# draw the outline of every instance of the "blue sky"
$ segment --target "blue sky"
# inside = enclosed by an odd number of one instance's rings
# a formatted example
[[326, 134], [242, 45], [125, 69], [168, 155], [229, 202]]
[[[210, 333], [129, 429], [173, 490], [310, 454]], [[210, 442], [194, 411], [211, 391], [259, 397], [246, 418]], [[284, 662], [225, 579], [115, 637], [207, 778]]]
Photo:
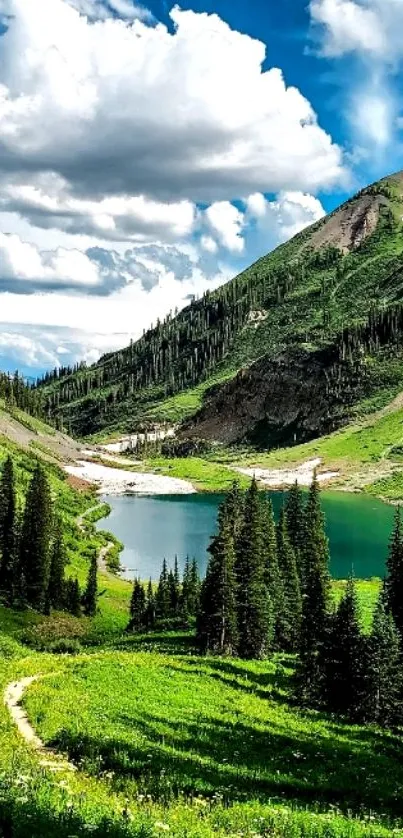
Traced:
[[125, 0], [0, 0], [0, 260], [0, 366], [32, 373], [83, 358], [91, 363], [102, 353], [124, 345], [164, 314], [232, 277], [238, 271], [327, 212], [364, 185], [403, 167], [403, 44], [403, 3], [393, 0], [194, 0], [173, 6], [164, 0], [152, 0], [146, 6]]

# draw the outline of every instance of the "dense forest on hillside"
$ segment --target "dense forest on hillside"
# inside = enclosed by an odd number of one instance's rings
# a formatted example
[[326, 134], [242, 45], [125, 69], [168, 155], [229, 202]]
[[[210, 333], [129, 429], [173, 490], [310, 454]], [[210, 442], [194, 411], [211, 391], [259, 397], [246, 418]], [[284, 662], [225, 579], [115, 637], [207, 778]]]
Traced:
[[[132, 431], [133, 425], [146, 424], [164, 416], [163, 402], [201, 385], [206, 388], [215, 379], [230, 379], [239, 369], [264, 356], [274, 361], [280, 354], [297, 347], [312, 352], [330, 347], [330, 356], [338, 354], [341, 361], [355, 364], [358, 354], [374, 353], [385, 340], [385, 325], [395, 317], [394, 337], [399, 340], [401, 322], [394, 315], [402, 297], [403, 277], [401, 222], [402, 192], [401, 180], [398, 176], [368, 188], [337, 211], [259, 261], [213, 293], [208, 293], [176, 315], [170, 314], [128, 347], [103, 357], [91, 367], [62, 368], [46, 375], [37, 386], [43, 397], [44, 409], [49, 417], [62, 417], [65, 428], [81, 436], [104, 429], [124, 428]], [[342, 240], [347, 225], [351, 240], [349, 247]], [[376, 225], [368, 222], [376, 212]], [[370, 328], [370, 341], [364, 334]], [[336, 224], [339, 238], [333, 233]], [[392, 305], [394, 313], [387, 314]], [[331, 359], [330, 379], [333, 374]]]

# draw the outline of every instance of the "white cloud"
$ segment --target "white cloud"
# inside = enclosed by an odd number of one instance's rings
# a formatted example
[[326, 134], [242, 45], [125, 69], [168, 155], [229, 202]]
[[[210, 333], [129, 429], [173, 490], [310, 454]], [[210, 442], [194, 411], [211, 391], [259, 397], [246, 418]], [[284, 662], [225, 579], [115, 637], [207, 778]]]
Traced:
[[353, 129], [355, 144], [359, 147], [367, 148], [375, 160], [383, 157], [386, 161], [386, 151], [395, 145], [400, 107], [400, 95], [395, 84], [395, 77], [403, 58], [403, 4], [402, 0], [311, 0], [310, 7], [311, 18], [320, 47], [320, 54], [325, 57], [337, 59], [350, 54], [356, 58], [355, 67], [349, 69], [348, 100], [346, 104], [346, 113]]
[[237, 252], [242, 252], [244, 248], [244, 241], [242, 237], [242, 230], [244, 218], [242, 213], [228, 201], [223, 201], [214, 203], [208, 207], [204, 214], [205, 221], [212, 231], [217, 237], [223, 247], [230, 251]]
[[266, 240], [266, 249], [269, 243], [272, 247], [291, 238], [308, 226], [319, 220], [325, 215], [325, 211], [320, 201], [312, 195], [299, 192], [286, 191], [279, 193], [275, 201], [267, 201], [262, 194], [255, 194], [248, 197], [246, 204], [246, 217], [255, 222], [258, 236], [259, 246], [262, 240]]
[[200, 240], [200, 242], [202, 249], [208, 252], [213, 254], [218, 251], [218, 247], [217, 243], [211, 236], [203, 235]]

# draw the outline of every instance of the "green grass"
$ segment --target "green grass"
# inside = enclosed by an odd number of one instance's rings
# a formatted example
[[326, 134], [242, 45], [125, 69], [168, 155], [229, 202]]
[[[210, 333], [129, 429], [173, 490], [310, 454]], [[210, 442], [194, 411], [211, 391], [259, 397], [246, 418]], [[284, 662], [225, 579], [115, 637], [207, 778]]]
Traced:
[[171, 458], [156, 457], [147, 459], [142, 464], [144, 469], [172, 477], [190, 481], [199, 492], [223, 492], [228, 491], [234, 480], [238, 479], [243, 488], [248, 488], [250, 480], [240, 475], [228, 466], [209, 460], [197, 457], [177, 458]]
[[402, 813], [400, 791], [403, 781], [400, 738], [376, 729], [348, 725], [319, 713], [298, 711], [289, 702], [293, 661], [286, 658], [261, 663], [113, 651], [78, 660], [30, 687], [24, 704], [33, 723], [47, 743], [66, 752], [81, 768], [73, 783], [84, 791], [86, 774], [97, 783], [99, 798], [109, 797], [112, 812], [122, 797], [128, 800], [134, 824], [154, 825], [162, 820], [172, 834], [183, 836], [237, 835], [312, 836], [356, 836], [389, 834], [385, 826], [396, 825]]

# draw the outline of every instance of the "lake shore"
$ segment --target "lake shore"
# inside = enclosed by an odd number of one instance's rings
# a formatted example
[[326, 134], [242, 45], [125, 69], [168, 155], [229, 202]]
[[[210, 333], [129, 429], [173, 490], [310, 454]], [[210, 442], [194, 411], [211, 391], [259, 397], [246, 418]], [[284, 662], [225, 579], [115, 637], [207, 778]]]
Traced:
[[97, 486], [97, 492], [101, 495], [119, 495], [128, 494], [151, 495], [179, 495], [194, 494], [195, 490], [191, 482], [183, 479], [144, 472], [130, 471], [87, 461], [79, 460], [75, 466], [69, 465], [65, 466], [65, 471], [71, 476]]

